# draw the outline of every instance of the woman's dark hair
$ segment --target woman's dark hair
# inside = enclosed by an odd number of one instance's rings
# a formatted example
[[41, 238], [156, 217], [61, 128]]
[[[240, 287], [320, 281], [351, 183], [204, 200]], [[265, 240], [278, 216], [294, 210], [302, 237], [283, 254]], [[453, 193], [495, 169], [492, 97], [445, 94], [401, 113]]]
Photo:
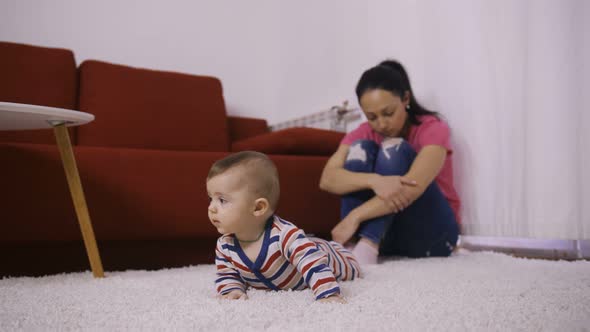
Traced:
[[406, 91], [410, 93], [410, 108], [406, 110], [408, 114], [409, 121], [416, 125], [420, 124], [417, 118], [418, 115], [433, 115], [438, 117], [438, 113], [427, 109], [418, 103], [412, 90], [409, 78], [405, 69], [398, 61], [392, 60], [387, 60], [365, 71], [362, 75], [356, 87], [356, 93], [359, 103], [362, 95], [369, 90], [380, 89], [388, 91], [397, 96], [403, 99]]

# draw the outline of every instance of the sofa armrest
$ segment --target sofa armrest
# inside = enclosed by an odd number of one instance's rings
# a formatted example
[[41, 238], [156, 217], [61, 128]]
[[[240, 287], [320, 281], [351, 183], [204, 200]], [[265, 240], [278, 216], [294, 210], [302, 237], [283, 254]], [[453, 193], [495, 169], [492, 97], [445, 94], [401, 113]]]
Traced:
[[230, 141], [233, 142], [255, 136], [265, 134], [269, 132], [267, 121], [263, 119], [242, 117], [232, 116], [228, 116], [228, 127], [229, 131]]
[[326, 130], [313, 128], [305, 128], [295, 127], [264, 134], [240, 140], [232, 143], [232, 151], [238, 151], [253, 150], [269, 154], [292, 155], [306, 155], [329, 156], [335, 152], [345, 134], [340, 132]]
[[[0, 101], [18, 103], [31, 104], [77, 110], [77, 72], [74, 54], [71, 50], [66, 49], [41, 47], [32, 45], [0, 41]], [[4, 131], [0, 132], [0, 142], [13, 142], [47, 144], [55, 144], [55, 139], [52, 130], [42, 129], [40, 130]], [[76, 144], [76, 127], [69, 127], [69, 131], [72, 144]]]

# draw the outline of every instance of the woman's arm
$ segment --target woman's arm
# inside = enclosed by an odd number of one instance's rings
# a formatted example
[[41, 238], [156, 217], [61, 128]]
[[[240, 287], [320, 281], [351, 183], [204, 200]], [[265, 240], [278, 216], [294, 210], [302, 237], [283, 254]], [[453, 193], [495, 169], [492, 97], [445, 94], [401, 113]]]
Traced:
[[410, 192], [415, 196], [412, 202], [421, 195], [436, 177], [438, 175], [444, 164], [446, 159], [447, 151], [445, 147], [437, 145], [429, 145], [422, 148], [416, 157], [409, 170], [404, 176], [416, 180], [417, 186], [409, 188]]
[[332, 193], [341, 195], [352, 192], [371, 188], [370, 184], [378, 174], [368, 173], [351, 172], [343, 168], [349, 149], [349, 145], [341, 144], [335, 153], [329, 159], [324, 168], [321, 176], [319, 185], [321, 189]]
[[[395, 211], [405, 208], [421, 195], [436, 176], [444, 163], [446, 155], [446, 149], [440, 146], [430, 145], [423, 148], [414, 161], [408, 173], [404, 176], [383, 176], [378, 174], [353, 172], [344, 169], [344, 163], [348, 154], [349, 145], [341, 144], [338, 149], [327, 162], [320, 179], [320, 188], [331, 193], [341, 195], [365, 189], [371, 189], [391, 206]], [[396, 189], [401, 184], [405, 185], [403, 191]], [[409, 189], [412, 193], [406, 194]]]
[[333, 240], [340, 243], [346, 243], [354, 234], [362, 222], [374, 218], [399, 211], [402, 204], [404, 209], [415, 201], [425, 190], [431, 182], [435, 179], [443, 165], [446, 158], [447, 150], [441, 146], [431, 145], [423, 148], [416, 157], [405, 177], [416, 179], [417, 185], [403, 185], [403, 190], [395, 193], [394, 197], [386, 199], [376, 196], [351, 211], [331, 232]]
[[408, 172], [400, 178], [408, 180], [413, 179], [412, 184], [402, 179], [400, 188], [399, 182], [392, 176], [385, 176], [378, 182], [373, 185], [373, 189], [380, 198], [391, 208], [391, 212], [396, 212], [404, 209], [414, 202], [421, 195], [437, 176], [445, 162], [447, 152], [446, 148], [436, 145], [429, 145], [422, 148], [414, 160]]
[[361, 223], [367, 220], [391, 213], [396, 211], [396, 209], [386, 202], [377, 196], [375, 196], [353, 210], [341, 221], [332, 229], [331, 233], [333, 241], [335, 241], [344, 244], [356, 233]]

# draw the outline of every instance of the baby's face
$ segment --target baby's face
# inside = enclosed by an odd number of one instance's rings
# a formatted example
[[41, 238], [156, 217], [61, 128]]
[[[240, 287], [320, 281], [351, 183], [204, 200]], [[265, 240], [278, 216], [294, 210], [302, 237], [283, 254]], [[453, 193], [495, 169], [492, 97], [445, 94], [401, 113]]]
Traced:
[[255, 199], [252, 194], [248, 191], [247, 184], [239, 167], [226, 171], [208, 180], [206, 185], [208, 194], [210, 201], [208, 208], [208, 216], [214, 227], [216, 227], [219, 233], [224, 234], [239, 233], [245, 230], [250, 226], [247, 220], [253, 217], [255, 203]]

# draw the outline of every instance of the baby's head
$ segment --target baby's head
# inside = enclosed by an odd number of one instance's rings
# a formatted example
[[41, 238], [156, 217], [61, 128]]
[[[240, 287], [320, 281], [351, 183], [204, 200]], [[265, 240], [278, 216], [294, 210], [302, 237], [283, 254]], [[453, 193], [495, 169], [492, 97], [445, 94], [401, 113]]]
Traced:
[[277, 206], [280, 192], [278, 172], [274, 164], [265, 154], [252, 151], [245, 151], [230, 155], [214, 163], [209, 172], [206, 183], [210, 202], [208, 210], [209, 217], [214, 226], [223, 234], [243, 232], [249, 228], [265, 222], [268, 217], [273, 214]]

